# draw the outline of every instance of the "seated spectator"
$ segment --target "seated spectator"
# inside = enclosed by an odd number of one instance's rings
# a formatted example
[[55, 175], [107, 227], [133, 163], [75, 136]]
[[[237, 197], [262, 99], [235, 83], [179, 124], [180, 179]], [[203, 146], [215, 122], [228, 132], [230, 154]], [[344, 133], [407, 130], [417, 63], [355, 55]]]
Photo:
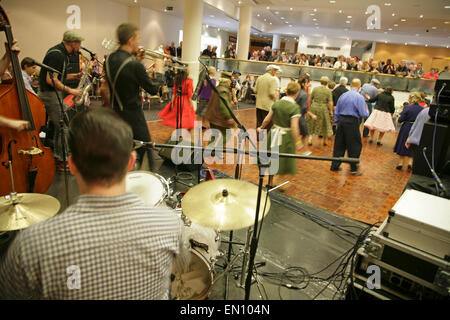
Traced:
[[299, 65], [304, 66], [309, 66], [309, 62], [305, 54], [302, 54], [301, 57], [301, 61], [300, 59]]
[[383, 73], [386, 74], [395, 74], [395, 68], [394, 64], [393, 64], [391, 59], [388, 59], [386, 63], [383, 68]]
[[416, 67], [414, 63], [410, 62], [408, 66], [407, 77], [413, 77], [414, 73], [416, 69]]
[[399, 76], [406, 76], [408, 73], [408, 67], [406, 65], [405, 61], [402, 60], [400, 63], [400, 64], [396, 69], [396, 75]]
[[449, 66], [447, 66], [438, 74], [440, 75], [442, 73], [448, 73], [449, 71]]
[[211, 58], [215, 58], [213, 59], [217, 58], [217, 46], [214, 46], [212, 49], [211, 54]]
[[425, 79], [437, 80], [439, 76], [439, 74], [437, 73], [435, 68], [431, 68], [430, 70], [431, 71], [427, 73], [422, 77]]
[[377, 69], [379, 73], [383, 73], [384, 68], [385, 66], [385, 62], [383, 61], [381, 61], [380, 65], [379, 63], [378, 69]]
[[212, 57], [212, 50], [210, 45], [208, 45], [206, 49], [203, 50], [202, 55], [202, 56], [207, 57]]
[[423, 77], [425, 73], [422, 66], [423, 66], [422, 62], [418, 62], [415, 71], [414, 71], [412, 76], [416, 78], [421, 78]]
[[347, 68], [347, 62], [346, 64], [345, 59], [343, 55], [341, 55], [338, 57], [338, 61], [334, 64], [334, 69], [342, 69], [346, 70]]
[[373, 60], [370, 64], [370, 68], [369, 68], [368, 72], [379, 73], [378, 66], [378, 62], [374, 61]]
[[369, 62], [365, 60], [362, 64], [360, 70], [361, 71], [365, 72], [369, 72], [370, 68]]
[[328, 59], [329, 58], [325, 58], [324, 62], [322, 63], [322, 67], [327, 68], [331, 68], [332, 66]]

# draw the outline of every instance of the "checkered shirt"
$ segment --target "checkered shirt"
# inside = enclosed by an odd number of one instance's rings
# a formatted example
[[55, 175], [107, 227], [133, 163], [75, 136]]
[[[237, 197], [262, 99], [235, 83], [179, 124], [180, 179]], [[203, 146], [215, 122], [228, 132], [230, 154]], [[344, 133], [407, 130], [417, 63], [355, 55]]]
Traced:
[[[168, 299], [171, 272], [174, 255], [183, 251], [183, 226], [181, 220], [174, 212], [167, 209], [147, 207], [135, 194], [127, 193], [119, 196], [109, 197], [81, 195], [76, 203], [57, 216], [32, 226], [19, 232], [0, 263], [0, 297], [13, 299]], [[73, 268], [78, 269], [79, 289], [75, 285]]]

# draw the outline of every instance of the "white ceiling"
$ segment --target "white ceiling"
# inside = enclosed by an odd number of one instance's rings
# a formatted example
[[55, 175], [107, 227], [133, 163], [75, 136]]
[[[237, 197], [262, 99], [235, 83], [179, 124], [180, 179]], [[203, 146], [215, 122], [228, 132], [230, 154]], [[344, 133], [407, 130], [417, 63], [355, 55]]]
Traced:
[[[450, 45], [450, 0], [337, 0], [333, 3], [327, 0], [226, 0], [228, 5], [233, 4], [237, 7], [245, 5], [253, 6], [252, 33], [266, 36], [277, 34], [293, 37], [297, 37], [303, 34], [321, 36], [325, 35], [338, 38], [350, 38], [354, 40], [365, 40], [394, 43], [404, 43], [445, 47]], [[214, 5], [205, 4], [203, 24], [234, 32], [238, 31], [238, 10], [234, 10], [234, 14], [227, 14], [218, 8], [220, 1], [206, 1]], [[184, 11], [184, 0], [137, 0], [137, 4], [155, 10], [164, 12], [166, 6], [173, 6], [174, 10], [166, 13], [182, 18]], [[367, 30], [366, 23], [368, 16], [365, 12], [370, 5], [378, 5], [381, 10], [381, 30]], [[134, 5], [134, 0], [114, 0]]]

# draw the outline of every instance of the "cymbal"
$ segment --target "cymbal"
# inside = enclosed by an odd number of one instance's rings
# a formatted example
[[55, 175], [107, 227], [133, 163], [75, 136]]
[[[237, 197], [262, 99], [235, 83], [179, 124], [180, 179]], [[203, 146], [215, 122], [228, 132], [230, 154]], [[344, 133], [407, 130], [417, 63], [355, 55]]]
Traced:
[[[182, 208], [183, 214], [193, 222], [206, 227], [222, 231], [242, 229], [254, 225], [257, 201], [258, 186], [248, 182], [240, 180], [228, 179], [217, 179], [204, 182], [190, 189], [185, 195], [182, 200]], [[259, 220], [268, 213], [270, 206], [270, 198], [268, 199], [265, 212], [263, 214], [265, 200], [267, 196], [266, 192], [262, 192], [259, 216]]]
[[47, 219], [55, 215], [59, 211], [60, 205], [58, 200], [50, 196], [42, 194], [31, 194], [23, 193], [21, 194], [13, 194], [1, 197], [0, 200], [0, 231], [9, 231], [27, 228], [28, 227], [36, 223]]

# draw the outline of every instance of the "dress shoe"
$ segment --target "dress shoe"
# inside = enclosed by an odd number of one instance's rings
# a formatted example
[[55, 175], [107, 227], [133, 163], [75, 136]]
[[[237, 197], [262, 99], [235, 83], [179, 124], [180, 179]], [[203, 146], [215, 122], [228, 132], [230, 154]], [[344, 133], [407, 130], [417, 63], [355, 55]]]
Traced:
[[330, 171], [340, 171], [343, 169], [340, 167], [336, 168], [330, 168]]
[[382, 144], [379, 140], [377, 143], [377, 145], [382, 146]]
[[403, 165], [402, 167], [402, 165], [397, 165], [396, 168], [398, 170], [402, 170]]
[[408, 171], [412, 171], [412, 165], [408, 165], [408, 168], [407, 166]]
[[369, 142], [371, 145], [374, 141], [373, 140], [369, 140]]
[[361, 176], [362, 174], [362, 172], [358, 171], [351, 171], [350, 173], [355, 176]]

